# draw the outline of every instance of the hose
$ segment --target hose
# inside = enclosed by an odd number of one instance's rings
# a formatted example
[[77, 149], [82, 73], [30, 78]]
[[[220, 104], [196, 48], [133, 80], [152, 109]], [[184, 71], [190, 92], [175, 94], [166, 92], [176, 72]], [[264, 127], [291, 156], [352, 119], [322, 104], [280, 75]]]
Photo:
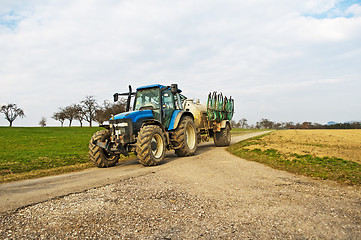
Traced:
[[225, 97], [224, 98], [222, 93], [217, 94], [216, 90], [212, 93], [208, 93], [207, 106], [207, 116], [209, 121], [215, 121], [219, 122], [223, 120], [231, 120], [233, 116], [234, 112], [234, 99]]

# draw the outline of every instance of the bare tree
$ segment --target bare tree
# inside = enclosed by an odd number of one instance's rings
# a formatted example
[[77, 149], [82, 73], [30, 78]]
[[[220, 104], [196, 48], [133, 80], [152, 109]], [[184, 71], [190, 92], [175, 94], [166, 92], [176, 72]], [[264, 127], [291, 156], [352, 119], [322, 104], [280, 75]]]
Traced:
[[47, 121], [45, 117], [42, 117], [41, 122], [40, 120], [39, 124], [41, 127], [45, 127], [46, 125], [46, 121]]
[[239, 126], [242, 128], [246, 128], [247, 125], [248, 127], [247, 122], [248, 120], [246, 118], [242, 118], [242, 119], [238, 121]]
[[110, 102], [106, 100], [103, 102], [103, 106], [99, 107], [95, 112], [94, 121], [98, 122], [99, 124], [103, 124], [103, 122], [109, 120], [109, 118], [107, 118], [107, 109], [111, 108]]
[[92, 127], [92, 123], [94, 120], [95, 114], [97, 109], [99, 108], [97, 103], [94, 97], [95, 96], [86, 96], [85, 100], [81, 101], [82, 107], [85, 114], [84, 116], [86, 121], [89, 122], [90, 127]]
[[24, 111], [15, 104], [8, 103], [10, 104], [1, 106], [0, 112], [5, 114], [5, 119], [8, 120], [10, 125], [8, 126], [12, 127], [12, 124], [15, 119], [19, 117], [25, 117]]
[[311, 127], [312, 123], [310, 122], [303, 122], [302, 125], [302, 129], [309, 129]]
[[122, 100], [112, 104], [105, 100], [103, 103], [103, 106], [96, 110], [96, 114], [95, 115], [94, 120], [100, 124], [102, 124], [106, 121], [110, 121], [108, 120], [112, 117], [110, 116], [113, 115], [126, 111], [126, 103], [125, 99], [123, 102]]
[[94, 121], [101, 125], [102, 123], [103, 125], [104, 121], [108, 121], [109, 119], [106, 118], [106, 114], [104, 109], [99, 109], [97, 110], [96, 110], [94, 118]]
[[267, 119], [262, 118], [260, 122], [259, 121], [260, 128], [272, 129], [271, 128], [273, 127], [274, 123], [271, 121]]
[[78, 105], [75, 105], [75, 108], [77, 112], [74, 118], [75, 119], [79, 121], [81, 128], [83, 124], [83, 122], [85, 119], [85, 112], [80, 104], [76, 104]]
[[63, 127], [63, 124], [66, 118], [65, 114], [63, 110], [64, 109], [60, 109], [60, 111], [53, 114], [52, 118], [56, 120], [61, 122], [61, 127]]
[[123, 98], [124, 99], [121, 99], [117, 102], [113, 104], [112, 103], [111, 109], [108, 109], [108, 115], [110, 119], [111, 114], [116, 114], [121, 113], [126, 111], [127, 101], [127, 100]]
[[73, 105], [68, 106], [63, 109], [62, 109], [65, 115], [65, 118], [69, 120], [69, 126], [70, 128], [73, 120], [74, 119], [75, 119], [78, 113], [78, 109], [77, 105], [73, 104]]

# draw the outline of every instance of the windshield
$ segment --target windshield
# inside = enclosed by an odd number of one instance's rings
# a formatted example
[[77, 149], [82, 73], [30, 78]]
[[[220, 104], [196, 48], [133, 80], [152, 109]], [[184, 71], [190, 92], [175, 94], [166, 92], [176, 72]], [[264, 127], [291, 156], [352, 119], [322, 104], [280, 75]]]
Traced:
[[134, 110], [136, 111], [141, 109], [142, 108], [154, 109], [159, 109], [160, 107], [159, 101], [160, 99], [160, 89], [158, 88], [152, 88], [148, 89], [144, 89], [138, 90], [136, 95], [135, 104]]

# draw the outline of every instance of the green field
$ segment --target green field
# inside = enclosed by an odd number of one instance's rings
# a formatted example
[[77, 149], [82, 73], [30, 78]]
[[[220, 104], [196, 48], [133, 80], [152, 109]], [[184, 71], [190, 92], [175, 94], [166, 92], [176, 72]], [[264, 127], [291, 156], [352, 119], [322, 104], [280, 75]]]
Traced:
[[231, 130], [231, 134], [234, 136], [243, 135], [250, 133], [257, 132], [261, 132], [266, 130], [264, 129], [246, 129], [238, 128], [234, 128]]
[[0, 182], [49, 175], [82, 169], [93, 166], [88, 161], [88, 144], [90, 139], [94, 132], [100, 130], [100, 128], [86, 128], [74, 127], [70, 128], [62, 127], [48, 127], [44, 128], [36, 127], [32, 128], [15, 127], [11, 128], [5, 127], [0, 127], [0, 139], [1, 143], [0, 154]]

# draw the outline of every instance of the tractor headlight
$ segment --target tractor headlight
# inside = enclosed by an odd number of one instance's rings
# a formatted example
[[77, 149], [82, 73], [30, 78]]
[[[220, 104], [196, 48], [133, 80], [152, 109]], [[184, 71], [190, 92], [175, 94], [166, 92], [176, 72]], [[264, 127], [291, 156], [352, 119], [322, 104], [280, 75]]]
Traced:
[[126, 122], [122, 122], [124, 123], [118, 123], [117, 126], [120, 127], [127, 127], [128, 125], [128, 123]]

